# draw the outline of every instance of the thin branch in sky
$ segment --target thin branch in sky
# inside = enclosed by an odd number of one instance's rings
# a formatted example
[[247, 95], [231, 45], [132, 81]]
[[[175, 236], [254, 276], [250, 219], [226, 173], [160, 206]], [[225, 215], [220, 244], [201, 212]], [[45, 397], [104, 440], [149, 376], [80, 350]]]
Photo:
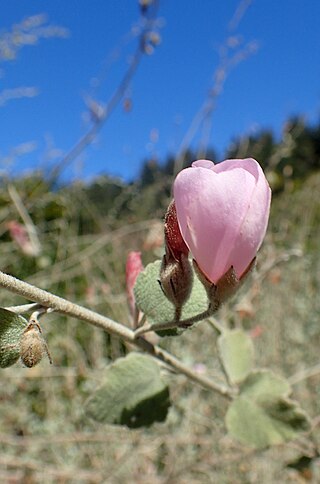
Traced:
[[[212, 115], [216, 106], [216, 101], [222, 91], [227, 78], [233, 68], [238, 64], [246, 59], [257, 51], [258, 45], [256, 41], [252, 41], [244, 44], [240, 36], [229, 35], [222, 45], [219, 50], [219, 61], [213, 75], [213, 81], [206, 98], [196, 114], [183, 138], [178, 151], [174, 167], [174, 174], [178, 173], [183, 167], [185, 156], [189, 147], [197, 132], [202, 128], [202, 134], [199, 145], [197, 156], [199, 158], [204, 158], [205, 156], [211, 133], [212, 125]], [[237, 8], [232, 20], [234, 29], [239, 23], [251, 1], [252, 0], [242, 0]]]
[[[10, 149], [9, 153], [5, 155], [0, 154], [0, 163], [1, 165], [6, 167], [5, 172], [7, 172], [10, 167], [16, 162], [17, 158], [18, 158], [24, 155], [31, 153], [37, 149], [37, 144], [35, 141], [31, 140], [20, 144]], [[3, 176], [2, 174], [1, 172], [1, 176]]]
[[251, 4], [253, 0], [241, 0], [237, 7], [233, 16], [229, 23], [228, 28], [231, 31], [236, 30], [238, 27], [248, 8]]
[[69, 30], [63, 27], [52, 25], [46, 25], [48, 20], [46, 14], [39, 14], [30, 16], [19, 23], [14, 25], [10, 31], [0, 33], [0, 62], [14, 60], [17, 56], [19, 51], [24, 47], [28, 45], [35, 45], [43, 38], [65, 38], [69, 36]]
[[[128, 32], [125, 33], [116, 46], [107, 54], [106, 58], [102, 61], [101, 66], [97, 75], [93, 76], [90, 80], [90, 89], [86, 96], [91, 98], [96, 97], [98, 89], [100, 89], [106, 80], [110, 70], [113, 66], [121, 57], [124, 53], [124, 49], [134, 40], [139, 38], [146, 26], [147, 21], [144, 16], [141, 16], [138, 21], [133, 24]], [[153, 25], [153, 29], [160, 29], [162, 26], [161, 19], [154, 18]]]
[[91, 116], [93, 124], [87, 131], [75, 144], [57, 164], [52, 171], [50, 176], [54, 180], [59, 176], [64, 169], [84, 151], [86, 147], [94, 141], [98, 133], [117, 105], [123, 98], [138, 67], [143, 56], [149, 53], [150, 41], [150, 34], [151, 33], [157, 18], [159, 0], [153, 0], [150, 4], [147, 10], [142, 13], [144, 19], [143, 24], [143, 28], [137, 40], [137, 46], [127, 69], [110, 99], [105, 103], [99, 103], [99, 115]]
[[22, 86], [17, 88], [5, 89], [1, 91], [0, 92], [0, 107], [4, 106], [5, 105], [10, 101], [14, 99], [25, 98], [23, 97], [31, 98], [36, 97], [39, 93], [39, 89], [33, 86], [26, 87]]

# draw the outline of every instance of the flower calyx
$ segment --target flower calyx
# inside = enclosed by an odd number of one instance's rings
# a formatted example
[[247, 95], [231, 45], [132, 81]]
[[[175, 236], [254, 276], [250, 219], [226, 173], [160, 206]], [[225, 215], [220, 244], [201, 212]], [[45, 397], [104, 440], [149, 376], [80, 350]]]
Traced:
[[256, 262], [256, 258], [254, 258], [239, 279], [232, 265], [225, 274], [220, 278], [216, 284], [212, 283], [201, 270], [195, 260], [193, 260], [193, 267], [200, 281], [203, 285], [206, 291], [209, 302], [209, 308], [211, 308], [212, 314], [219, 309], [219, 307], [238, 291], [254, 268]]
[[181, 235], [178, 223], [174, 200], [172, 200], [165, 216], [164, 224], [165, 246], [165, 253], [162, 259], [159, 282], [162, 290], [166, 297], [175, 307], [175, 320], [179, 321], [183, 306], [190, 296], [193, 282], [193, 272], [191, 264], [188, 258], [189, 250], [184, 241]]

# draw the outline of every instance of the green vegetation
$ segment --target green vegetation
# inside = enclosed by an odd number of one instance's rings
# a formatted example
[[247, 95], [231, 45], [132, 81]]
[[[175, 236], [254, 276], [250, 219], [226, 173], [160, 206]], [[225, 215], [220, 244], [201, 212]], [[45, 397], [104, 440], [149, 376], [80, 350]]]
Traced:
[[[319, 251], [320, 229], [320, 126], [308, 126], [299, 119], [287, 122], [282, 141], [276, 142], [270, 132], [239, 140], [229, 151], [229, 157], [253, 156], [262, 163], [275, 193], [268, 233], [263, 247], [259, 254], [257, 272], [238, 297], [220, 310], [216, 318], [230, 329], [244, 327], [254, 339], [256, 366], [266, 367], [289, 379], [293, 387], [293, 399], [299, 401], [312, 418], [312, 432], [294, 442], [267, 450], [257, 451], [226, 436], [224, 421], [226, 406], [222, 397], [204, 390], [182, 377], [164, 372], [164, 378], [169, 385], [173, 404], [165, 421], [142, 431], [99, 424], [86, 416], [85, 403], [94, 389], [101, 385], [107, 364], [129, 351], [122, 342], [85, 323], [53, 313], [43, 319], [42, 328], [54, 362], [53, 366], [44, 358], [39, 366], [28, 370], [20, 363], [2, 370], [0, 429], [0, 475], [3, 483], [14, 472], [18, 482], [161, 483], [251, 483], [298, 482], [298, 472], [311, 472], [315, 483], [320, 481], [320, 467], [317, 459], [319, 446], [320, 384], [319, 352], [320, 342], [320, 274]], [[88, 185], [79, 182], [71, 186], [59, 186], [58, 180], [46, 180], [40, 173], [9, 181], [3, 178], [0, 187], [0, 263], [3, 271], [97, 311], [130, 326], [125, 293], [125, 259], [129, 250], [141, 250], [145, 265], [162, 255], [163, 244], [161, 219], [170, 200], [175, 160], [169, 159], [166, 164], [146, 161], [139, 180], [127, 185], [105, 176]], [[186, 331], [178, 337], [161, 339], [159, 343], [196, 370], [223, 382], [225, 377], [219, 362], [217, 334], [209, 324], [201, 323], [194, 330]], [[34, 222], [39, 249], [33, 252], [18, 244], [10, 234], [8, 222], [16, 221], [25, 224], [19, 212], [19, 202]], [[0, 307], [27, 302], [1, 288]], [[290, 400], [285, 400], [283, 408], [276, 409], [267, 401], [273, 412], [288, 411], [297, 418]], [[188, 152], [184, 165], [188, 165], [196, 156]], [[237, 404], [241, 406], [247, 397], [244, 391]], [[17, 202], [10, 187], [14, 186], [19, 198]], [[302, 469], [295, 463], [306, 462]], [[234, 414], [229, 417], [234, 428]]]

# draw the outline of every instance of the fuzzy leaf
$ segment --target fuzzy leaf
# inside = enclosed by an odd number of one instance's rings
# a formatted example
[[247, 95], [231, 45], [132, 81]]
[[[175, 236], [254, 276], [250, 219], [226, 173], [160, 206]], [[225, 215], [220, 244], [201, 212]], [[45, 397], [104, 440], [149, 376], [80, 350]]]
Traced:
[[288, 398], [290, 391], [290, 387], [287, 381], [267, 370], [261, 370], [251, 373], [241, 386], [240, 394], [231, 404], [226, 415], [226, 425], [229, 432], [235, 438], [244, 443], [260, 449], [283, 443], [292, 439], [296, 438], [299, 432], [307, 431], [310, 427], [310, 422], [308, 416], [300, 407], [298, 403]]
[[170, 404], [168, 386], [161, 380], [159, 367], [152, 357], [134, 352], [124, 358], [120, 358], [114, 363], [107, 368], [106, 373], [105, 380], [101, 387], [89, 398], [86, 404], [86, 412], [88, 416], [101, 423], [112, 424], [125, 425], [131, 428], [136, 428], [144, 426], [148, 426], [155, 422], [160, 422], [165, 420]]
[[291, 392], [291, 388], [288, 381], [282, 377], [276, 374], [269, 370], [265, 369], [260, 369], [258, 370], [252, 371], [241, 385], [241, 395], [245, 395], [246, 397], [255, 399], [263, 395], [276, 396], [280, 396], [287, 397]]
[[[148, 317], [151, 322], [159, 323], [162, 322], [168, 322], [174, 320], [174, 308], [173, 304], [169, 302], [162, 291], [158, 281], [161, 263], [162, 261], [158, 260], [146, 266], [144, 271], [140, 273], [137, 279], [134, 290], [137, 307]], [[189, 299], [183, 307], [181, 320], [192, 317], [206, 310], [208, 306], [208, 302], [206, 292], [203, 286], [196, 276], [194, 280], [192, 291]]]
[[218, 346], [222, 362], [225, 370], [231, 383], [239, 383], [247, 377], [253, 366], [254, 352], [253, 344], [251, 339], [244, 331], [237, 329], [225, 332], [218, 338]]
[[270, 446], [280, 444], [296, 438], [299, 432], [307, 431], [310, 427], [309, 420], [305, 412], [300, 408], [298, 403], [292, 400], [282, 397], [260, 398], [258, 401], [252, 400], [244, 396], [240, 396], [231, 403], [226, 416], [226, 423], [229, 433], [240, 441], [259, 449], [266, 448]]
[[0, 308], [0, 367], [5, 368], [13, 365], [18, 359], [20, 355], [20, 341], [22, 334], [28, 323], [25, 318], [17, 314], [2, 308]]

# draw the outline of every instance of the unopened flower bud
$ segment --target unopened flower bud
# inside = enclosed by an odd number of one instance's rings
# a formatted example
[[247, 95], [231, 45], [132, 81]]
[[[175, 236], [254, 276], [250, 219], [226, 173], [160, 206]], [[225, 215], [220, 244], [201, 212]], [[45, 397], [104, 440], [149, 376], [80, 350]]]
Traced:
[[20, 356], [22, 361], [25, 366], [29, 368], [33, 367], [38, 364], [41, 360], [45, 352], [49, 359], [50, 363], [52, 363], [51, 357], [46, 343], [43, 338], [41, 334], [41, 330], [39, 324], [31, 321], [24, 331], [20, 341]]
[[130, 312], [133, 317], [137, 316], [136, 315], [136, 306], [134, 292], [134, 288], [137, 278], [139, 274], [144, 268], [141, 258], [141, 252], [132, 251], [127, 255], [126, 268], [126, 282], [127, 298]]
[[[239, 281], [246, 272], [261, 245], [266, 232], [269, 214], [271, 197], [271, 191], [262, 169], [256, 160], [249, 158], [227, 160], [216, 165], [208, 160], [199, 160], [193, 163], [192, 167], [182, 170], [177, 176], [174, 183], [174, 197], [178, 222], [181, 234], [198, 266], [209, 281], [217, 286], [229, 271], [232, 267]], [[228, 280], [234, 276], [229, 273]]]
[[193, 280], [193, 271], [187, 255], [181, 253], [180, 257], [177, 261], [167, 249], [166, 253], [163, 257], [160, 272], [160, 284], [163, 291], [168, 300], [174, 305], [176, 310], [175, 317], [176, 321], [180, 319], [182, 307], [188, 299], [191, 292]]
[[169, 301], [175, 306], [176, 310], [175, 318], [178, 320], [180, 319], [182, 307], [188, 299], [190, 295], [193, 282], [193, 272], [190, 262], [188, 258], [189, 250], [182, 237], [180, 232], [174, 200], [172, 200], [167, 210], [164, 221], [165, 249], [165, 254], [163, 257], [160, 272], [160, 282], [162, 290]]
[[175, 260], [179, 260], [181, 254], [188, 256], [189, 250], [181, 234], [177, 218], [177, 214], [174, 200], [172, 200], [169, 205], [165, 216], [164, 223], [164, 230], [166, 247], [173, 256]]
[[40, 247], [35, 240], [31, 240], [28, 232], [25, 226], [15, 220], [12, 220], [7, 223], [7, 227], [9, 231], [10, 237], [14, 240], [21, 250], [25, 255], [30, 256], [37, 257], [40, 253]]

